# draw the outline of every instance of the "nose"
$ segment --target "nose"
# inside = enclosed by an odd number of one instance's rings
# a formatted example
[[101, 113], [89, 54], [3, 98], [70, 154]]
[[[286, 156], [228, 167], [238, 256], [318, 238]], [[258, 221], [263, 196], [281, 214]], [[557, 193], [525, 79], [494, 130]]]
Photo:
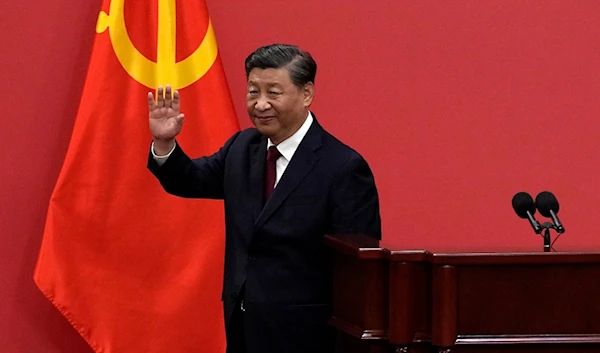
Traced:
[[259, 97], [255, 105], [255, 109], [262, 112], [269, 110], [271, 107], [271, 105], [268, 100], [263, 97]]

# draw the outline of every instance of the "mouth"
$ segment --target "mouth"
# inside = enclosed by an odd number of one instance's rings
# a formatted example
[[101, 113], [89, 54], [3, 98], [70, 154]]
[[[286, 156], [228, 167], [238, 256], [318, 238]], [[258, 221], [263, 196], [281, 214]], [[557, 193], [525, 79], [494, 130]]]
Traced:
[[260, 117], [262, 116], [257, 116], [255, 117], [259, 122], [264, 123], [265, 123], [275, 119], [276, 118], [272, 116]]

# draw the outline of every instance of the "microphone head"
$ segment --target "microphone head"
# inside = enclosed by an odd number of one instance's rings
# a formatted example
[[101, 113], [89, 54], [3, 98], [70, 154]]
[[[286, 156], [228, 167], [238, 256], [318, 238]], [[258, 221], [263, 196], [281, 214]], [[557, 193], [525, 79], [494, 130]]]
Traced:
[[527, 211], [529, 211], [532, 216], [536, 213], [536, 206], [532, 197], [528, 193], [524, 192], [519, 192], [513, 196], [512, 203], [513, 208], [518, 216], [521, 218], [526, 219], [528, 218]]
[[550, 210], [554, 211], [555, 214], [557, 214], [559, 210], [559, 204], [556, 198], [552, 193], [547, 191], [543, 191], [538, 194], [535, 201], [538, 210], [542, 216], [549, 218], [551, 217]]

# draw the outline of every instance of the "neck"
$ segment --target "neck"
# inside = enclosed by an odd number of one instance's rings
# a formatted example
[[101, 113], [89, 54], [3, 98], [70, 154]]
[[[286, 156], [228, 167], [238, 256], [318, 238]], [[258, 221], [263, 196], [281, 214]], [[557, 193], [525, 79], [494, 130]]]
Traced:
[[305, 122], [308, 116], [308, 111], [306, 111], [304, 117], [299, 123], [294, 126], [288, 131], [282, 131], [282, 134], [279, 136], [269, 136], [270, 139], [273, 144], [277, 145], [282, 142], [294, 135], [302, 126]]

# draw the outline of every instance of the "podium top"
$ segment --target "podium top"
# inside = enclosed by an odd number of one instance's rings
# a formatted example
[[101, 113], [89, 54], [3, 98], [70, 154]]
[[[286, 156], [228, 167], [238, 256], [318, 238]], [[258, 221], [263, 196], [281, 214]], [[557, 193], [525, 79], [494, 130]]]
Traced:
[[428, 262], [438, 265], [452, 265], [487, 264], [492, 265], [513, 264], [590, 263], [600, 263], [600, 249], [585, 250], [580, 247], [571, 247], [559, 244], [548, 252], [544, 251], [541, 242], [539, 248], [512, 246], [507, 246], [503, 248], [487, 248], [483, 246], [471, 246], [464, 244], [452, 247], [448, 246], [436, 247], [425, 249], [405, 249], [386, 241], [379, 241], [367, 235], [326, 235], [325, 244], [339, 252], [352, 257], [365, 260], [387, 260], [393, 262]]

